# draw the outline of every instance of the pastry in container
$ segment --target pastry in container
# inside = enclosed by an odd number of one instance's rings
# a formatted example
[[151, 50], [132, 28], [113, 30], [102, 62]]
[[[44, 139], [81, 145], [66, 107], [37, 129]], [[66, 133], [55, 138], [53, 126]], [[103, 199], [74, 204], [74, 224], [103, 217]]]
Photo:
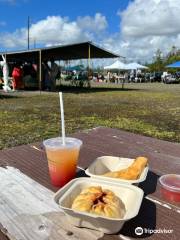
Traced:
[[93, 178], [110, 181], [118, 183], [137, 184], [146, 180], [147, 175], [149, 167], [148, 168], [148, 163], [147, 158], [143, 157], [138, 157], [135, 159], [125, 158], [121, 157], [107, 156], [102, 156], [97, 158], [96, 158], [90, 166], [85, 171], [87, 175]]
[[[60, 209], [65, 213], [69, 222], [73, 225], [79, 227], [84, 227], [97, 230], [107, 234], [117, 233], [122, 227], [125, 222], [135, 217], [138, 213], [142, 202], [143, 196], [143, 191], [139, 188], [130, 184], [117, 183], [110, 181], [104, 181], [99, 179], [82, 177], [83, 178], [78, 178], [73, 180], [67, 184], [56, 193], [54, 197], [55, 202], [59, 205]], [[125, 208], [125, 212], [121, 216], [113, 217], [105, 216], [101, 214], [98, 214], [98, 211], [92, 212], [84, 211], [72, 208], [73, 203], [76, 198], [82, 193], [84, 189], [90, 188], [91, 187], [100, 187], [104, 190], [108, 190], [114, 193], [123, 203]], [[122, 207], [122, 205], [119, 206]]]

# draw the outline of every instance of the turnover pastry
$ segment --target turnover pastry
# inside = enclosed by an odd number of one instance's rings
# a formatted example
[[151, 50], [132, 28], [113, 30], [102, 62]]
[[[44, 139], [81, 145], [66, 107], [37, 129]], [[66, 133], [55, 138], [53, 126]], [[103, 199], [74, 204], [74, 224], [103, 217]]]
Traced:
[[104, 189], [104, 190], [99, 186], [90, 186], [92, 187], [85, 188], [74, 200], [72, 205], [72, 209], [80, 211], [83, 211], [95, 214], [112, 218], [122, 218], [125, 214], [125, 206], [121, 199], [116, 196], [112, 191]]
[[147, 165], [148, 159], [145, 157], [137, 157], [134, 161], [128, 168], [117, 171], [108, 172], [102, 175], [108, 177], [124, 179], [129, 180], [137, 180], [140, 176], [142, 172]]

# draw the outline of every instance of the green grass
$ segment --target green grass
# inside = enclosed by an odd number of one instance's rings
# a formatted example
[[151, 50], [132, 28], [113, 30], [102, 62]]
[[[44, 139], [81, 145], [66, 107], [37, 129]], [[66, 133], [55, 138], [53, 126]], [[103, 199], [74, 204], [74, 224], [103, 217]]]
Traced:
[[[104, 126], [121, 129], [145, 135], [176, 142], [180, 142], [180, 85], [148, 84], [127, 84], [125, 90], [118, 89], [116, 84], [113, 88], [109, 88], [110, 86], [100, 84], [90, 90], [85, 90], [81, 91], [69, 89], [64, 92], [65, 117], [66, 125], [66, 132], [69, 134], [80, 130], [93, 128], [99, 126]], [[59, 99], [57, 93], [42, 93], [41, 95], [37, 92], [21, 92], [19, 93], [12, 93], [9, 95], [0, 93], [0, 132], [1, 136], [0, 141], [0, 149], [33, 142], [40, 141], [47, 138], [59, 135], [60, 122], [59, 109]]]

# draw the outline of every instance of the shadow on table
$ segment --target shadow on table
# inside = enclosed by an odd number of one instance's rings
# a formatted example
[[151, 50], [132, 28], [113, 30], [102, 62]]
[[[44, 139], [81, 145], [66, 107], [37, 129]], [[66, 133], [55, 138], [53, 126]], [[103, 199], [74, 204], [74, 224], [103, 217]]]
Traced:
[[[155, 230], [156, 228], [156, 205], [148, 199], [144, 198], [139, 212], [138, 216], [127, 222], [124, 225], [120, 232], [120, 234], [131, 237], [136, 238], [143, 238], [148, 237], [153, 234], [148, 231], [151, 230]], [[156, 191], [157, 184], [159, 176], [153, 172], [149, 170], [146, 180], [138, 185], [144, 192], [144, 197], [149, 194], [151, 194]], [[141, 228], [139, 230], [139, 235], [135, 233], [135, 230], [138, 231], [137, 227]], [[141, 231], [143, 231], [142, 233], [141, 235]]]
[[[124, 225], [120, 232], [120, 234], [122, 234], [126, 236], [137, 238], [143, 238], [148, 237], [153, 234], [151, 231], [156, 229], [156, 204], [145, 198], [144, 198], [140, 209], [138, 216], [127, 222]], [[158, 175], [151, 171], [149, 171], [146, 180], [138, 185], [144, 192], [144, 197], [147, 196], [146, 195], [154, 193], [156, 190], [159, 175]], [[141, 228], [139, 230], [139, 235], [135, 233], [135, 230], [138, 231], [137, 227]]]
[[[156, 228], [156, 205], [152, 202], [149, 200], [144, 198], [138, 215], [134, 218], [133, 219], [126, 222], [123, 227], [119, 233], [129, 237], [138, 238], [143, 238], [148, 237], [154, 233], [148, 231], [151, 230], [155, 230]], [[137, 231], [137, 234], [134, 232]], [[139, 236], [138, 234], [139, 232]]]
[[158, 179], [160, 176], [151, 171], [149, 171], [147, 176], [146, 180], [138, 185], [138, 187], [140, 187], [144, 192], [145, 197], [146, 195], [154, 193], [156, 190]]

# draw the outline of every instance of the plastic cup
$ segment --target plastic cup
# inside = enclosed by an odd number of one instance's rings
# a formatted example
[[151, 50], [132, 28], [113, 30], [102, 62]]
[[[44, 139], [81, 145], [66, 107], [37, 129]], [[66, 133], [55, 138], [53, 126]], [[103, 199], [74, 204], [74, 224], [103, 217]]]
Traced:
[[179, 202], [180, 204], [180, 175], [176, 174], [166, 174], [168, 175], [164, 175], [159, 178], [160, 188], [161, 193], [163, 198], [168, 201], [171, 202]]
[[79, 155], [80, 148], [82, 144], [82, 141], [78, 139], [66, 137], [66, 141], [64, 146], [61, 136], [56, 138], [53, 138], [43, 141], [43, 145], [45, 146], [46, 153], [48, 161], [49, 172], [52, 184], [55, 186], [60, 187], [64, 186], [64, 185], [75, 177], [76, 173], [76, 168]]

